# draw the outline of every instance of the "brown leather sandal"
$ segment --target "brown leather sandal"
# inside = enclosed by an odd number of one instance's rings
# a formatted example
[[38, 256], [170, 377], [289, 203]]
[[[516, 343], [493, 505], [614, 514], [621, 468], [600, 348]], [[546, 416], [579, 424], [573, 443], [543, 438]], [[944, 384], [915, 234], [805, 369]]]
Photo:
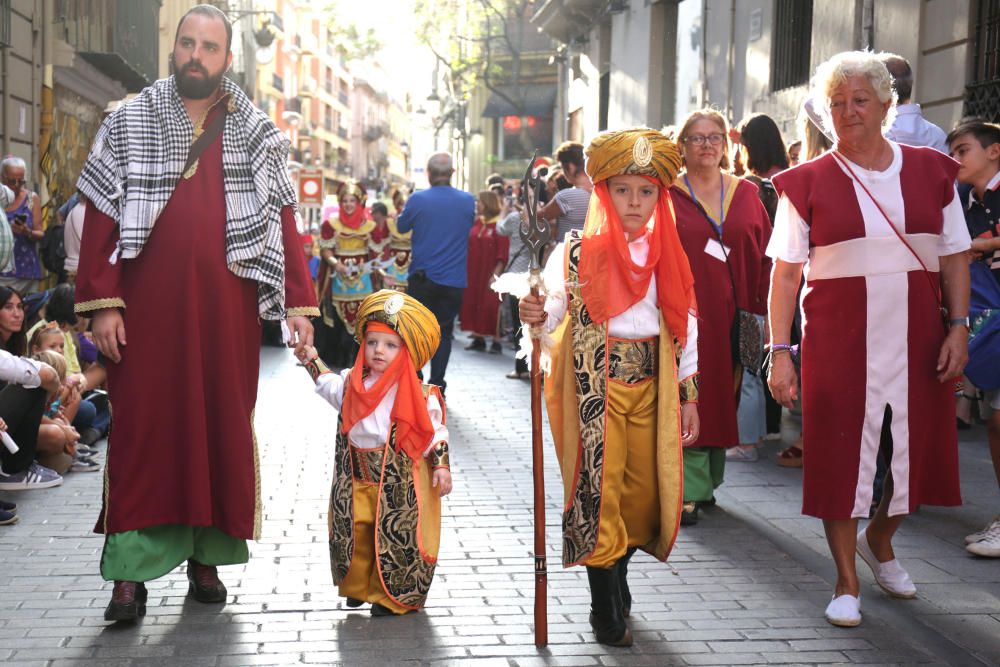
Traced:
[[793, 468], [801, 468], [803, 464], [803, 450], [793, 446], [789, 446], [780, 452], [776, 462], [778, 466]]

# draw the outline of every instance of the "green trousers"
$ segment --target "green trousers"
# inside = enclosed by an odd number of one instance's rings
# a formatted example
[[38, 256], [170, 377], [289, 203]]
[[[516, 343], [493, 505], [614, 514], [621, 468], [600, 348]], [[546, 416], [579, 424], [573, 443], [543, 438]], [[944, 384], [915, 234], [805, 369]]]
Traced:
[[726, 449], [719, 447], [688, 447], [683, 449], [684, 478], [683, 485], [684, 502], [702, 502], [711, 500], [714, 495], [714, 490], [723, 483], [724, 476]]
[[144, 582], [156, 579], [168, 573], [189, 559], [193, 559], [202, 564], [215, 566], [246, 563], [249, 559], [249, 552], [246, 540], [232, 537], [213, 527], [199, 527], [183, 525], [162, 525], [107, 535], [101, 561], [101, 574], [105, 580]]

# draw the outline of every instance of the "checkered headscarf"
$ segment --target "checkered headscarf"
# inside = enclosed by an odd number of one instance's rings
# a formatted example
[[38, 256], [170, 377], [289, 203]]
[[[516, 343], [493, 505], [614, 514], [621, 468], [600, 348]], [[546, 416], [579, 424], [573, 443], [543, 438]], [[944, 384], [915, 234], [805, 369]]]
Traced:
[[[76, 186], [97, 208], [118, 223], [120, 240], [112, 264], [119, 255], [127, 260], [138, 256], [178, 183], [193, 140], [193, 126], [177, 91], [173, 75], [152, 84], [108, 117], [101, 126]], [[286, 170], [289, 141], [230, 79], [222, 78], [222, 92], [229, 95], [229, 109], [222, 137], [223, 164], [226, 210], [226, 262], [233, 274], [258, 282], [259, 315], [264, 319], [284, 318], [284, 259], [280, 212], [285, 205], [296, 205], [295, 193]]]

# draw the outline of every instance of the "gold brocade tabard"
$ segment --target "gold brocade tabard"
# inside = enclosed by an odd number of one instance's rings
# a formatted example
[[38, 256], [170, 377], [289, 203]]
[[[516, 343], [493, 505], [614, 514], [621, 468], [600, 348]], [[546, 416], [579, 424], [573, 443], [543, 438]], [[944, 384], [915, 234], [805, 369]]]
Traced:
[[[375, 554], [384, 592], [397, 604], [410, 610], [423, 606], [430, 588], [436, 566], [440, 540], [441, 506], [440, 494], [432, 486], [432, 469], [425, 457], [415, 462], [395, 448], [395, 424], [391, 428], [388, 442], [380, 450], [358, 450], [350, 445], [347, 435], [342, 432], [342, 419], [338, 419], [335, 463], [328, 517], [329, 525], [329, 549], [334, 583], [339, 584], [347, 576], [354, 554], [354, 515], [353, 484], [358, 483], [378, 485], [378, 501], [375, 519]], [[438, 389], [424, 384], [424, 395]]]
[[[656, 478], [660, 510], [660, 525], [657, 537], [641, 548], [660, 560], [666, 560], [676, 539], [682, 502], [682, 458], [680, 438], [680, 402], [678, 394], [676, 354], [677, 344], [661, 317], [659, 342], [646, 348], [648, 356], [655, 346], [656, 359], [645, 358], [642, 346], [609, 342], [606, 324], [596, 323], [591, 319], [580, 293], [578, 268], [581, 245], [580, 233], [575, 231], [567, 238], [566, 249], [568, 307], [566, 317], [553, 334], [558, 344], [552, 355], [552, 370], [544, 385], [546, 404], [564, 484], [563, 537], [563, 566], [584, 564], [597, 547], [602, 508], [603, 476], [609, 373], [642, 382], [644, 377], [658, 383], [657, 400]], [[611, 356], [616, 356], [613, 370]]]

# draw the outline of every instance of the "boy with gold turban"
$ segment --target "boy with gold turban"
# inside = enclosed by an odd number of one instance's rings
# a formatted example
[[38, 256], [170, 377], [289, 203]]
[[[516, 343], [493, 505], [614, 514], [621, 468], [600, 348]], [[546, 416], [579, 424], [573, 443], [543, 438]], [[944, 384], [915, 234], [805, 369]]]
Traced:
[[678, 529], [682, 500], [682, 445], [696, 441], [699, 428], [696, 403], [697, 331], [693, 308], [693, 278], [676, 232], [668, 190], [681, 164], [676, 145], [654, 129], [640, 128], [603, 133], [588, 147], [586, 168], [595, 185], [583, 233], [572, 231], [554, 251], [543, 275], [547, 296], [523, 298], [519, 305], [521, 320], [553, 334], [552, 371], [545, 384], [546, 401], [565, 488], [563, 523], [563, 566], [586, 565], [592, 600], [590, 622], [600, 643], [628, 647], [633, 641], [626, 621], [632, 602], [626, 579], [628, 561], [638, 547], [664, 561], [672, 549]]
[[417, 300], [396, 290], [382, 290], [365, 298], [357, 312], [354, 332], [361, 346], [354, 366], [337, 374], [330, 372], [308, 345], [299, 356], [316, 383], [316, 392], [340, 411], [335, 453], [335, 467], [329, 512], [329, 543], [333, 578], [352, 609], [369, 601], [373, 617], [403, 614], [423, 606], [432, 581], [440, 538], [440, 498], [451, 491], [451, 482], [444, 403], [436, 386], [422, 384], [415, 373], [428, 362], [440, 342], [440, 329], [434, 315]]

